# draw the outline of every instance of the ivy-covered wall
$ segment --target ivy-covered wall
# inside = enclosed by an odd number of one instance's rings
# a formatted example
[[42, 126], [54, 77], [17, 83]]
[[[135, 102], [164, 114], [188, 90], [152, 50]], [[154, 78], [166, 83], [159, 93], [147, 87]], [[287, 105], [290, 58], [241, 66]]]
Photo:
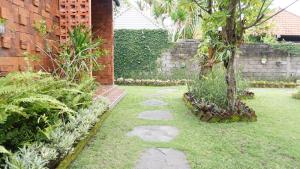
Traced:
[[126, 78], [133, 78], [137, 75], [140, 75], [145, 72], [151, 72], [156, 71], [157, 65], [156, 61], [163, 51], [169, 48], [171, 44], [168, 39], [168, 32], [165, 30], [129, 30], [124, 29], [115, 31], [114, 66], [115, 78], [123, 77]]

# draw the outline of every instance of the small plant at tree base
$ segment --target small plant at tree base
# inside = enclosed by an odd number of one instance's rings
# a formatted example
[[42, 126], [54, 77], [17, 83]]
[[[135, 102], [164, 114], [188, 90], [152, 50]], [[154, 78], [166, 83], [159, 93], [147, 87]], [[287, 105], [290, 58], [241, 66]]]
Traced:
[[[213, 103], [220, 107], [226, 110], [228, 102], [227, 97], [226, 82], [224, 81], [225, 75], [225, 70], [221, 65], [219, 66], [215, 66], [211, 71], [201, 78], [194, 74], [194, 78], [190, 81], [189, 80], [188, 86], [189, 92], [193, 94], [197, 98], [205, 100], [207, 102]], [[247, 81], [245, 81], [241, 75], [242, 74], [238, 74], [237, 78], [238, 94], [239, 97], [242, 97], [249, 85]]]

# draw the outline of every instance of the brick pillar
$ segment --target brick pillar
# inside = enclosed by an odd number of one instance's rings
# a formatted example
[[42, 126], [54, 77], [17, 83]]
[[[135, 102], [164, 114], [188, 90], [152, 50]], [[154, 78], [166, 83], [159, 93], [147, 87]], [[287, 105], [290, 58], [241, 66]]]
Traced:
[[106, 85], [110, 85], [114, 83], [114, 69], [113, 58], [114, 54], [113, 47], [113, 7], [112, 0], [92, 0], [92, 6], [91, 4], [92, 12], [91, 11], [92, 19], [92, 30], [94, 34], [94, 36], [98, 36], [104, 39], [105, 42], [104, 47], [108, 52], [108, 55], [99, 59], [99, 61], [104, 67], [101, 71], [95, 72], [94, 71], [94, 75], [99, 83]]

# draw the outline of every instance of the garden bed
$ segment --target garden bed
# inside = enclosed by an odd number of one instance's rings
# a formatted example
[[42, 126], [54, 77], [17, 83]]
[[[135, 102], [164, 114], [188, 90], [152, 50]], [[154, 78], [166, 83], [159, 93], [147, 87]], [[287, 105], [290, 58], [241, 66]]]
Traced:
[[257, 121], [257, 117], [254, 110], [250, 108], [244, 103], [240, 101], [237, 102], [236, 107], [236, 112], [230, 112], [224, 109], [220, 108], [216, 105], [212, 103], [207, 102], [202, 99], [197, 99], [193, 94], [189, 93], [185, 93], [183, 97], [183, 99], [186, 104], [191, 111], [202, 121], [213, 123], [217, 123], [218, 122], [222, 123], [231, 122], [237, 122], [241, 121], [244, 122], [252, 122]]
[[69, 166], [77, 157], [82, 151], [84, 148], [89, 142], [97, 133], [98, 129], [100, 128], [107, 117], [109, 116], [110, 112], [111, 111], [106, 110], [102, 115], [101, 114], [97, 123], [91, 128], [89, 132], [84, 139], [80, 140], [74, 147], [73, 151], [71, 152], [62, 159], [58, 161], [57, 160], [56, 167], [54, 168], [61, 169], [65, 169], [69, 167]]
[[87, 79], [78, 84], [55, 77], [47, 73], [40, 72], [36, 73], [26, 72], [24, 73], [12, 73], [0, 79], [0, 84], [2, 87], [0, 91], [0, 124], [0, 167], [9, 168], [55, 168], [62, 165], [61, 169], [70, 164], [70, 163], [83, 148], [88, 141], [95, 133], [102, 123], [106, 116], [109, 106], [108, 102], [105, 98], [99, 97], [93, 101], [93, 95], [96, 85], [93, 79]]

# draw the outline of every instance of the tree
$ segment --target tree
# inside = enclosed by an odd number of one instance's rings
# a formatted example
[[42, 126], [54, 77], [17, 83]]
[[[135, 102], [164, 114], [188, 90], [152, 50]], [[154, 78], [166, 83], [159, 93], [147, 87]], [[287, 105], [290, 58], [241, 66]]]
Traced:
[[173, 8], [164, 8], [164, 13], [168, 13], [170, 14], [176, 10], [176, 4], [181, 4], [180, 8], [184, 9], [185, 6], [197, 6], [193, 11], [193, 16], [201, 18], [201, 26], [204, 42], [200, 48], [201, 53], [205, 55], [205, 63], [204, 67], [211, 69], [214, 64], [222, 61], [226, 70], [227, 97], [228, 107], [228, 111], [234, 112], [235, 110], [237, 97], [236, 78], [236, 74], [234, 66], [235, 56], [237, 52], [237, 48], [243, 43], [245, 31], [254, 27], [264, 24], [270, 19], [298, 1], [296, 0], [285, 8], [270, 16], [268, 12], [273, 0], [165, 0], [169, 3], [173, 3]]
[[173, 0], [140, 0], [138, 4], [142, 4], [141, 1], [145, 2], [144, 3], [143, 5], [138, 5], [143, 7], [142, 9], [146, 7], [151, 9], [154, 16], [160, 23], [166, 27], [167, 26], [163, 23], [168, 19], [173, 22], [172, 31], [172, 41], [176, 41], [179, 39], [186, 39], [199, 38], [200, 34], [200, 28], [201, 24], [200, 19], [198, 16], [199, 12], [197, 5], [193, 3], [187, 3], [183, 1]]
[[[237, 52], [237, 48], [243, 43], [244, 34], [246, 30], [264, 23], [270, 19], [274, 16], [283, 11], [282, 10], [270, 16], [267, 15], [268, 10], [271, 4], [272, 4], [272, 0], [207, 0], [203, 1], [197, 0], [193, 0], [202, 10], [205, 14], [200, 16], [204, 19], [203, 20], [204, 28], [207, 38], [211, 39], [211, 43], [209, 47], [209, 55], [213, 55], [218, 54], [220, 59], [223, 61], [224, 66], [226, 69], [226, 76], [227, 92], [228, 110], [235, 113], [236, 101], [237, 99], [236, 74], [234, 65], [235, 61], [235, 57]], [[207, 7], [203, 6], [203, 2]], [[295, 3], [299, 0], [293, 2]]]

